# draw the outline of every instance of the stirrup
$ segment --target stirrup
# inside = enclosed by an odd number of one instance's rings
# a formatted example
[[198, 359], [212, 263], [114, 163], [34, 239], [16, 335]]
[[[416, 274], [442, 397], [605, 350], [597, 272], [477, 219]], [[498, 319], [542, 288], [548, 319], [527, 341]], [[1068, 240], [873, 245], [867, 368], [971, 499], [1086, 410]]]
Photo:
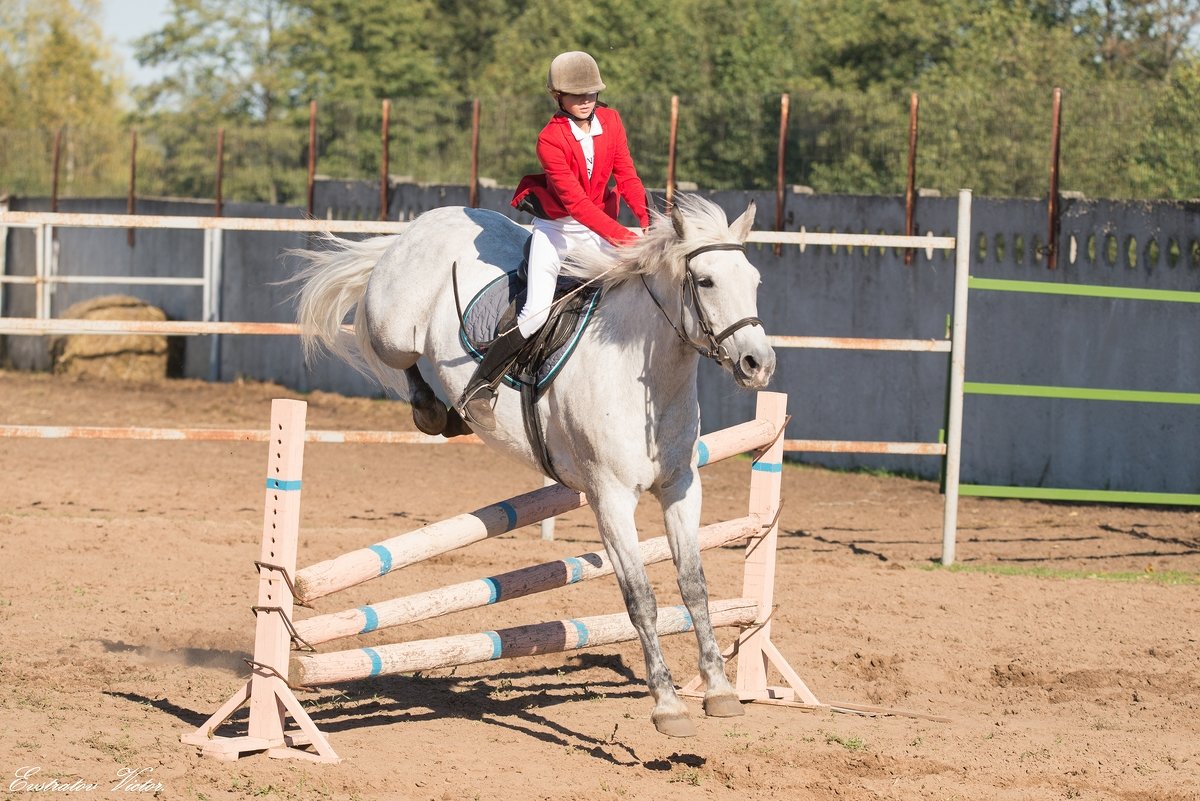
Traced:
[[489, 431], [495, 428], [494, 408], [498, 396], [494, 389], [485, 382], [476, 387], [470, 388], [465, 392], [457, 408], [460, 416], [474, 429], [480, 429]]

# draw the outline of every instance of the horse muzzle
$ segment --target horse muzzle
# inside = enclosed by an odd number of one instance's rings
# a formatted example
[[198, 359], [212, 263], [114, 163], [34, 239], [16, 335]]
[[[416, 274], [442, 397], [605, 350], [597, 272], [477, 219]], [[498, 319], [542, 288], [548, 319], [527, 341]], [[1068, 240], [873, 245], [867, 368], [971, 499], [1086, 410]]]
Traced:
[[736, 361], [730, 358], [730, 368], [738, 385], [748, 389], [761, 389], [767, 386], [774, 373], [776, 362], [775, 350], [764, 342], [761, 346], [750, 348], [740, 351]]

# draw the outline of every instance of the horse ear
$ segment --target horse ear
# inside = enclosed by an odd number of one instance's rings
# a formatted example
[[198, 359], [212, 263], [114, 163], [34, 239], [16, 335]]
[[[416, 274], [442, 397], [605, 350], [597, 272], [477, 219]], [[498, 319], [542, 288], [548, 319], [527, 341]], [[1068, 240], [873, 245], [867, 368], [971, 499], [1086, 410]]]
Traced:
[[756, 203], [752, 200], [749, 204], [747, 209], [730, 227], [731, 234], [733, 234], [739, 242], [745, 242], [753, 226], [756, 212]]
[[677, 205], [672, 205], [670, 215], [672, 224], [679, 239], [683, 240], [687, 238], [686, 226], [686, 222]]

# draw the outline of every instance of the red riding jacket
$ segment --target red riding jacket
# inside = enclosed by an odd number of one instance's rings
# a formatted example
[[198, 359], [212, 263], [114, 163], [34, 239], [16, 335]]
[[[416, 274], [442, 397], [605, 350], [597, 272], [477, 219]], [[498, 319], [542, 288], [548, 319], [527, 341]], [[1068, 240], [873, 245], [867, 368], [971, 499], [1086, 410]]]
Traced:
[[[545, 173], [525, 176], [520, 182], [512, 202], [513, 207], [528, 209], [532, 205], [536, 216], [555, 219], [571, 216], [616, 246], [636, 239], [634, 234], [616, 221], [620, 198], [624, 198], [643, 228], [649, 225], [645, 189], [637, 173], [629, 151], [625, 130], [616, 110], [597, 105], [594, 116], [601, 122], [602, 133], [593, 139], [594, 155], [592, 175], [589, 179], [582, 147], [571, 131], [569, 117], [557, 113], [542, 130], [537, 140], [537, 155]], [[616, 176], [616, 193], [608, 187], [609, 178]], [[538, 201], [531, 205], [529, 195]]]

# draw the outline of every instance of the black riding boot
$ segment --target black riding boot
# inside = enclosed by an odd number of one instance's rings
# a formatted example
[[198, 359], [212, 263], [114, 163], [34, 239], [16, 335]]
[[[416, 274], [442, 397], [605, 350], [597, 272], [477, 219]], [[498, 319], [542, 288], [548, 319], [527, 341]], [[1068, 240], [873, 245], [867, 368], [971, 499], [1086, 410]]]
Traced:
[[474, 430], [492, 431], [495, 427], [494, 406], [496, 394], [495, 389], [527, 340], [516, 326], [492, 342], [467, 386], [457, 407], [460, 414]]

